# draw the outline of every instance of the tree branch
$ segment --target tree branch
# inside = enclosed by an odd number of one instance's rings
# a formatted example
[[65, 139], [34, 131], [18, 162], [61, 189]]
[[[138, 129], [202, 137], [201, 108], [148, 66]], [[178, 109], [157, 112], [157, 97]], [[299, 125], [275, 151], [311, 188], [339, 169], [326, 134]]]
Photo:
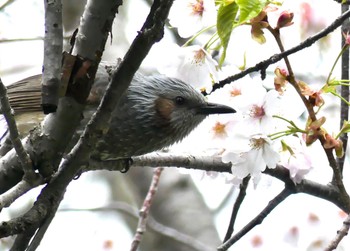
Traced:
[[[341, 55], [341, 79], [349, 79], [350, 74], [349, 73], [349, 51], [348, 49]], [[340, 128], [342, 128], [344, 121], [348, 121], [349, 117], [348, 115], [349, 111], [349, 106], [345, 102], [341, 101], [340, 104]], [[345, 39], [344, 34], [348, 34], [350, 31], [350, 23], [348, 19], [342, 24], [341, 31], [341, 49], [345, 44]], [[345, 100], [349, 101], [349, 86], [341, 86], [340, 94]], [[345, 153], [347, 148], [348, 139], [348, 135], [349, 134], [345, 133], [340, 136], [340, 140], [343, 142], [344, 152]], [[337, 159], [338, 165], [342, 173], [346, 154], [342, 157]], [[341, 9], [343, 13], [349, 10], [349, 6], [341, 4]]]
[[0, 195], [0, 212], [4, 207], [8, 207], [17, 199], [32, 189], [44, 183], [44, 179], [39, 175], [37, 175], [35, 180], [32, 180], [30, 183], [24, 179], [22, 180], [13, 187], [4, 193]]
[[350, 226], [350, 216], [349, 214], [343, 222], [343, 225], [340, 230], [337, 231], [337, 235], [336, 236], [325, 250], [326, 251], [331, 251], [336, 249], [340, 242], [344, 237], [348, 235], [349, 230]]
[[[231, 163], [222, 163], [221, 157], [215, 156], [194, 156], [190, 155], [184, 156], [185, 155], [179, 156], [170, 154], [158, 153], [153, 153], [140, 156], [132, 157], [131, 165], [130, 168], [146, 166], [151, 167], [180, 167], [190, 169], [231, 173]], [[323, 185], [313, 181], [305, 179], [300, 182], [301, 183], [296, 184], [290, 179], [289, 170], [280, 165], [278, 165], [273, 169], [266, 168], [263, 173], [267, 174], [280, 180], [290, 187], [294, 186], [295, 192], [308, 194], [320, 198], [324, 199], [334, 204], [344, 211], [348, 213], [350, 212], [350, 206], [345, 199], [345, 202], [339, 192], [338, 188], [331, 184], [327, 185]], [[85, 169], [82, 171], [101, 170], [119, 171], [125, 169], [125, 159], [120, 160], [115, 160], [103, 161], [103, 164], [98, 166], [97, 165], [93, 166], [93, 169]]]
[[[35, 164], [37, 164], [41, 171], [48, 166], [52, 169], [61, 161], [61, 157], [65, 149], [82, 117], [80, 115], [84, 106], [75, 101], [73, 97], [65, 97], [60, 99], [58, 109], [56, 113], [48, 115], [45, 120], [43, 126], [42, 131], [35, 132], [28, 138], [26, 146], [32, 151]], [[30, 211], [21, 217], [9, 221], [9, 225], [2, 224], [0, 228], [3, 227], [2, 235], [11, 235], [24, 233], [22, 235], [35, 234], [32, 230], [39, 227], [45, 219], [49, 219], [52, 214], [54, 215], [59, 204], [62, 199], [67, 184], [71, 181], [71, 177], [67, 178], [63, 177], [68, 181], [63, 185], [53, 186], [57, 192], [47, 196], [44, 192], [50, 193], [50, 185], [46, 186], [43, 190], [44, 195], [40, 196], [37, 202]], [[83, 35], [82, 40], [94, 40], [96, 47], [90, 47], [76, 48], [76, 52], [79, 52], [79, 59], [84, 58], [85, 55], [91, 55], [91, 51], [100, 51], [100, 54], [95, 54], [90, 60], [97, 67], [110, 31], [116, 10], [120, 3], [113, 1], [89, 1], [85, 13], [91, 15], [96, 12], [100, 15], [100, 18], [90, 18], [97, 22], [102, 23], [101, 27], [91, 26], [99, 29], [99, 32], [90, 29], [88, 34]], [[13, 177], [21, 177], [21, 173], [18, 171], [17, 156], [11, 151], [3, 157], [0, 165], [3, 165], [2, 176], [0, 174], [0, 179], [6, 179], [9, 174]], [[73, 80], [77, 82], [78, 78], [83, 78], [88, 82], [92, 82], [94, 78], [94, 67], [87, 76], [78, 71], [80, 75]], [[38, 234], [42, 235], [47, 230], [43, 228], [43, 232]], [[80, 27], [84, 27], [85, 23], [83, 21]], [[86, 85], [88, 89], [92, 86]]]
[[58, 103], [59, 97], [59, 88], [61, 81], [61, 68], [63, 44], [62, 12], [62, 4], [60, 0], [45, 0], [45, 27], [44, 48], [44, 52], [42, 94], [42, 108], [44, 113], [47, 114], [56, 111]]
[[157, 190], [158, 190], [159, 185], [159, 181], [163, 168], [159, 167], [157, 168], [156, 168], [153, 174], [152, 181], [149, 188], [148, 192], [139, 213], [139, 219], [135, 234], [131, 245], [131, 251], [135, 251], [137, 250], [142, 239], [143, 234], [145, 233], [151, 205]]
[[2, 11], [8, 6], [12, 4], [15, 0], [8, 0], [1, 5], [0, 6], [0, 11]]
[[16, 123], [12, 109], [9, 103], [9, 100], [7, 94], [6, 88], [0, 78], [0, 95], [1, 111], [7, 123], [10, 137], [13, 146], [17, 154], [22, 167], [25, 174], [24, 178], [28, 183], [33, 182], [37, 179], [33, 169], [31, 160], [29, 156], [25, 150], [20, 139]]
[[0, 237], [17, 234], [26, 230], [30, 226], [37, 225], [38, 227], [50, 210], [52, 210], [53, 202], [60, 202], [66, 187], [75, 176], [80, 169], [82, 164], [87, 163], [94, 145], [101, 133], [106, 127], [106, 121], [109, 121], [111, 112], [118, 103], [118, 101], [122, 94], [128, 87], [136, 71], [154, 43], [158, 41], [162, 38], [164, 30], [164, 24], [172, 4], [172, 0], [156, 0], [151, 8], [150, 15], [154, 18], [148, 19], [153, 21], [145, 24], [134, 41], [116, 72], [113, 74], [111, 82], [98, 109], [86, 127], [83, 134], [76, 145], [60, 165], [59, 171], [55, 174], [50, 182], [42, 191], [33, 207], [21, 217], [11, 220], [0, 226]]
[[[60, 98], [57, 112], [49, 114], [45, 119], [41, 128], [31, 134], [26, 141], [24, 146], [31, 156], [35, 166], [44, 177], [50, 177], [57, 168], [60, 162], [64, 152], [82, 118], [81, 114], [84, 108], [83, 101], [75, 96], [71, 88], [71, 92], [64, 97]], [[120, 2], [116, 1], [93, 1], [89, 1], [84, 14], [78, 33], [74, 50], [78, 58], [72, 74], [69, 79], [74, 82], [69, 86], [80, 87], [80, 93], [85, 93], [87, 97], [94, 79], [96, 71], [102, 55], [112, 24], [114, 17]], [[0, 160], [0, 194], [17, 184], [22, 179], [23, 173], [20, 169], [19, 161], [14, 151], [10, 151]], [[78, 63], [90, 62], [88, 69]], [[91, 19], [99, 24], [94, 25], [86, 21]], [[92, 45], [87, 42], [89, 40], [95, 41]], [[82, 67], [86, 72], [79, 71]], [[77, 100], [82, 101], [80, 104]], [[88, 47], [93, 45], [96, 47]], [[85, 35], [83, 31], [87, 32]], [[81, 95], [79, 97], [83, 99]], [[89, 27], [84, 26], [89, 25]]]
[[[342, 23], [350, 17], [350, 11], [348, 10], [338, 17], [334, 22], [324, 29], [313, 36], [307, 39], [298, 45], [290, 49], [278, 54], [273, 55], [268, 59], [262, 61], [252, 67], [250, 67], [243, 71], [239, 73], [229, 77], [214, 84], [211, 93], [218, 89], [223, 87], [223, 86], [241, 78], [253, 72], [257, 72], [262, 70], [266, 70], [268, 66], [277, 62], [281, 60], [285, 57], [295, 53], [310, 46], [320, 39], [326, 36], [337, 28], [342, 25]], [[208, 95], [210, 94], [204, 92], [203, 94]]]
[[[170, 239], [174, 240], [187, 246], [192, 249], [200, 251], [212, 251], [214, 250], [203, 243], [194, 238], [175, 229], [165, 225], [157, 221], [150, 215], [147, 222], [147, 226], [152, 232], [156, 232], [157, 234], [162, 235]], [[106, 211], [113, 211], [117, 210], [134, 218], [137, 220], [139, 216], [137, 208], [134, 207], [129, 204], [122, 202], [112, 202], [105, 206], [99, 207], [86, 209], [68, 208], [63, 208], [58, 210], [61, 211], [75, 212], [84, 211], [95, 212]]]
[[236, 242], [256, 226], [262, 223], [265, 218], [270, 214], [275, 207], [276, 207], [290, 195], [294, 193], [294, 191], [287, 188], [285, 188], [272, 200], [271, 200], [265, 208], [251, 221], [243, 228], [236, 234], [223, 244], [218, 247], [217, 250], [221, 251], [225, 251], [227, 250]]
[[239, 194], [235, 202], [234, 203], [231, 216], [229, 225], [224, 240], [224, 242], [228, 241], [232, 235], [232, 234], [234, 231], [234, 226], [237, 216], [239, 210], [244, 199], [246, 195], [246, 191], [250, 180], [250, 176], [248, 176], [244, 178], [241, 185], [240, 184], [240, 189]]

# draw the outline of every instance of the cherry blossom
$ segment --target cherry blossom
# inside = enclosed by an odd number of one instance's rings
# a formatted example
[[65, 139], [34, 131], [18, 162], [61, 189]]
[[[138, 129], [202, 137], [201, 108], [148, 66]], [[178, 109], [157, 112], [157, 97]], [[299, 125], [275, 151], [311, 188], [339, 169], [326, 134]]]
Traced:
[[[241, 180], [250, 174], [253, 179], [254, 184], [258, 184], [261, 177], [261, 173], [265, 170], [266, 166], [269, 168], [274, 168], [280, 159], [280, 155], [275, 149], [273, 142], [265, 135], [261, 134], [249, 135], [251, 136], [242, 135], [235, 137], [235, 141], [231, 148], [227, 149], [222, 156], [222, 161], [226, 163], [230, 162], [232, 166], [231, 170], [234, 177]], [[237, 147], [240, 149], [242, 150], [238, 150]]]
[[290, 177], [294, 183], [300, 183], [304, 176], [309, 173], [312, 168], [311, 156], [306, 145], [304, 140], [299, 137], [292, 136], [290, 137], [284, 138], [282, 145], [283, 150], [281, 153], [281, 163], [285, 168], [289, 169]]
[[194, 46], [183, 47], [175, 46], [170, 49], [175, 51], [172, 52], [178, 56], [170, 59], [169, 58], [169, 62], [165, 61], [158, 69], [159, 72], [168, 76], [177, 78], [199, 89], [204, 88], [208, 91], [210, 91], [213, 83], [218, 81], [217, 63], [206, 50], [202, 47], [198, 45], [192, 45]]
[[170, 11], [169, 16], [169, 21], [172, 26], [177, 28], [180, 36], [184, 38], [187, 38], [193, 35], [202, 29], [208, 26], [216, 24], [216, 15], [215, 2], [212, 0], [176, 0], [173, 5]]

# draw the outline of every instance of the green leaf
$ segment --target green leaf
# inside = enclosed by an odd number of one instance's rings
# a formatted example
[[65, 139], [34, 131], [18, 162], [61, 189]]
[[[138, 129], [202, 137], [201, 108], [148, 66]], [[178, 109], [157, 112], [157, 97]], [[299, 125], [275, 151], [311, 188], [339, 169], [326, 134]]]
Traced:
[[329, 93], [336, 92], [336, 86], [332, 85], [324, 85], [326, 86], [322, 87], [322, 91], [325, 93]]
[[340, 131], [342, 133], [349, 133], [350, 131], [350, 125], [349, 121], [344, 120], [343, 125]]
[[[266, 6], [267, 0], [238, 0], [234, 1], [230, 0], [222, 0], [219, 7], [217, 17], [217, 30], [223, 49], [222, 55], [219, 61], [219, 66], [221, 66], [225, 60], [227, 47], [229, 43], [231, 34], [234, 28], [257, 16], [262, 10]], [[239, 10], [239, 17], [237, 16]]]
[[219, 64], [221, 66], [226, 56], [226, 52], [227, 48], [233, 28], [237, 25], [236, 17], [237, 17], [238, 10], [238, 6], [235, 2], [231, 2], [223, 1], [220, 6], [218, 10], [217, 19], [217, 30], [223, 49], [223, 53], [220, 59]]
[[337, 90], [337, 86], [340, 85], [340, 81], [335, 79], [333, 79], [329, 81], [330, 82], [326, 84], [320, 89], [325, 93], [329, 93], [336, 92]]
[[257, 16], [263, 9], [266, 5], [267, 0], [236, 0], [237, 5], [239, 6], [240, 14], [239, 19], [239, 23], [241, 24]]

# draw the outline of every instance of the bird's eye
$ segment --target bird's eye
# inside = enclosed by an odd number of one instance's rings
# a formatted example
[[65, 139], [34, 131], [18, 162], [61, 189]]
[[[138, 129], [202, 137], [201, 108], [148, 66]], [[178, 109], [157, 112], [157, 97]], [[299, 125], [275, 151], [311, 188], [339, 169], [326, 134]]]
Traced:
[[185, 98], [181, 96], [177, 96], [175, 99], [176, 104], [179, 105], [183, 105], [185, 102]]

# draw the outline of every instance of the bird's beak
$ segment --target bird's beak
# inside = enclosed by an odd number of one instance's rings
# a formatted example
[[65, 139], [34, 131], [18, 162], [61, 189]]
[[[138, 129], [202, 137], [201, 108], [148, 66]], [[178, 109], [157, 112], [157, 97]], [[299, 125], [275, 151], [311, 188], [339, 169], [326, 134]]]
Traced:
[[234, 113], [237, 111], [228, 106], [214, 103], [207, 103], [202, 106], [197, 108], [197, 114], [207, 115], [214, 114]]

